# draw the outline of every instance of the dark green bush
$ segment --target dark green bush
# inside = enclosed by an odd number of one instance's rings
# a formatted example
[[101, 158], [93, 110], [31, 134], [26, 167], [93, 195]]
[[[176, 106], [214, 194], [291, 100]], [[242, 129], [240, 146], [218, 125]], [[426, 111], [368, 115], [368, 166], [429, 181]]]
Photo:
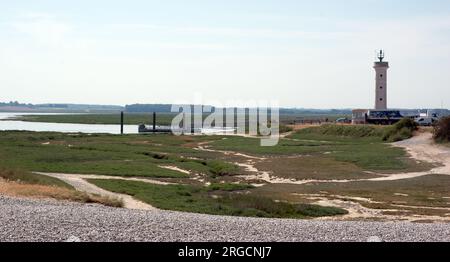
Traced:
[[397, 123], [391, 126], [386, 128], [383, 135], [383, 141], [391, 142], [395, 142], [411, 138], [413, 136], [413, 132], [417, 130], [418, 129], [418, 125], [412, 119], [408, 118], [403, 119]]
[[279, 132], [280, 134], [287, 133], [293, 131], [293, 128], [286, 125], [280, 125], [279, 128]]
[[211, 173], [215, 175], [222, 176], [237, 174], [235, 173], [239, 170], [237, 166], [233, 164], [228, 163], [223, 161], [217, 160], [211, 160], [207, 162], [207, 166], [209, 167]]
[[438, 142], [450, 142], [450, 116], [448, 117], [443, 118], [435, 125], [434, 129], [434, 133], [433, 136], [435, 141]]

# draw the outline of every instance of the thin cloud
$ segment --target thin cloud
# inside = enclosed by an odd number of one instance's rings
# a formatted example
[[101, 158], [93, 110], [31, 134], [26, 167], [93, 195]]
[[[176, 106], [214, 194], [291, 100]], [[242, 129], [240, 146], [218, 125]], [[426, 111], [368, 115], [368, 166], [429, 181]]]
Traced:
[[319, 39], [329, 39], [347, 37], [351, 36], [351, 32], [319, 32], [311, 31], [289, 30], [264, 29], [254, 28], [244, 28], [222, 27], [206, 27], [184, 26], [171, 26], [148, 24], [114, 24], [113, 27], [124, 30], [128, 30], [132, 29], [136, 30], [155, 31], [166, 32], [178, 34], [195, 35], [203, 35], [219, 37], [227, 37], [246, 38], [250, 37], [267, 38], [296, 38]]
[[72, 27], [67, 23], [62, 22], [57, 20], [52, 16], [48, 14], [40, 13], [25, 13], [17, 16], [17, 18], [12, 21], [7, 23], [11, 28], [17, 32], [28, 36], [32, 38], [41, 44], [58, 45], [62, 44], [66, 35], [72, 31]]

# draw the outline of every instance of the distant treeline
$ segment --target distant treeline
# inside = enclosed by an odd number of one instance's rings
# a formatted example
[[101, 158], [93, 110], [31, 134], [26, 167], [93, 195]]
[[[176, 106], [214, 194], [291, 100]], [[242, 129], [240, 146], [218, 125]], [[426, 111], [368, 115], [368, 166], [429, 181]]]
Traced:
[[172, 105], [168, 104], [134, 104], [130, 105], [126, 105], [125, 107], [125, 111], [127, 112], [134, 113], [145, 113], [152, 112], [163, 113], [167, 113], [171, 112], [171, 109]]
[[17, 107], [28, 107], [32, 108], [33, 106], [32, 104], [28, 104], [20, 103], [17, 101], [11, 101], [9, 102], [0, 102], [0, 106]]
[[33, 104], [29, 103], [27, 104], [16, 101], [12, 101], [8, 102], [0, 102], [0, 107], [19, 108], [26, 108], [31, 109], [36, 111], [40, 110], [41, 111], [56, 111], [61, 112], [84, 111], [99, 111], [118, 112], [124, 110], [124, 107], [120, 106], [110, 105], [100, 105], [78, 104], [55, 103], [41, 104]]
[[295, 114], [312, 115], [348, 115], [352, 113], [352, 109], [300, 109], [293, 109], [281, 108], [280, 110], [280, 114], [285, 115]]
[[[281, 108], [279, 113], [284, 115], [297, 114], [320, 115], [332, 114], [330, 115], [344, 115], [351, 114], [351, 109], [343, 109], [339, 110], [335, 109], [326, 110], [314, 109], [293, 109]], [[170, 113], [172, 105], [170, 104], [132, 104], [125, 107], [126, 112], [135, 113], [148, 113], [152, 112], [163, 113]], [[211, 107], [213, 112], [215, 111], [215, 107]], [[248, 109], [245, 110], [248, 112]]]

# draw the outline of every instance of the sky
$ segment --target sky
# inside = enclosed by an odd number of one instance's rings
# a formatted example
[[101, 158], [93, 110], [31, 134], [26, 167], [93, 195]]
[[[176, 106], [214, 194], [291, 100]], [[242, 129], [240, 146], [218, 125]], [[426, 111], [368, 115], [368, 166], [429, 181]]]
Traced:
[[388, 105], [392, 108], [450, 108], [450, 0], [340, 0], [316, 0], [312, 1], [292, 0], [163, 0], [83, 0], [71, 1], [49, 0], [0, 0], [0, 101], [16, 100], [28, 103], [58, 103], [111, 104], [195, 102], [200, 96], [204, 103], [217, 105], [234, 101], [277, 101], [282, 107], [313, 108], [370, 108], [374, 106], [375, 80], [373, 65], [376, 49], [384, 49], [390, 65], [388, 77]]

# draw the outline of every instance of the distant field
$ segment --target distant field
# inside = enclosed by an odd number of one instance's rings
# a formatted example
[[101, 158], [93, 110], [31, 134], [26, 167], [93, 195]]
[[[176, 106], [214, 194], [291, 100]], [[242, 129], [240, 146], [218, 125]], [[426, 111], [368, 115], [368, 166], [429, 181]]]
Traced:
[[281, 114], [280, 117], [280, 122], [287, 125], [299, 124], [305, 122], [335, 122], [337, 119], [342, 118], [346, 118], [351, 119], [351, 115], [341, 114]]
[[[96, 114], [52, 115], [28, 115], [15, 118], [15, 120], [34, 122], [66, 123], [85, 124], [120, 124], [120, 113], [114, 114]], [[287, 125], [297, 123], [304, 121], [324, 122], [326, 120], [332, 122], [341, 117], [350, 117], [346, 115], [314, 115], [290, 114], [288, 115], [280, 115], [280, 124]], [[152, 113], [125, 113], [124, 123], [128, 125], [148, 124], [152, 124]], [[157, 113], [157, 125], [170, 125], [176, 114], [168, 113]], [[204, 118], [208, 115], [205, 113]]]
[[[27, 115], [18, 117], [14, 120], [18, 120], [32, 122], [64, 123], [87, 124], [120, 124], [120, 114], [76, 114], [72, 115]], [[131, 125], [137, 125], [143, 123], [148, 124], [152, 123], [153, 119], [152, 114], [125, 114], [124, 120], [124, 124]], [[168, 114], [162, 113], [157, 115], [157, 125], [170, 125], [175, 114]]]

